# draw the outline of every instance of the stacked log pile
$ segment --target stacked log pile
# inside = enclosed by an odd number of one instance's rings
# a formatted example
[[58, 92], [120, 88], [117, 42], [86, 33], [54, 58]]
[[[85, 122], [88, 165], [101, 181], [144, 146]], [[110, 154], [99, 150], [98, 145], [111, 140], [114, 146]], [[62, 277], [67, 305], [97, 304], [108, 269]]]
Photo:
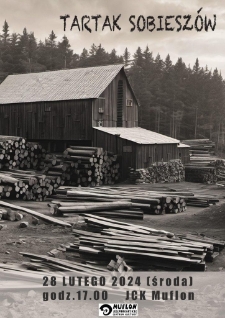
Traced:
[[220, 183], [225, 181], [225, 160], [221, 159], [217, 160], [215, 160], [208, 163], [204, 166], [203, 164], [202, 166], [190, 164], [185, 166], [185, 181], [196, 182], [212, 184], [215, 184], [216, 182]]
[[71, 174], [70, 179], [70, 184], [74, 186], [93, 186], [107, 184], [111, 185], [119, 181], [120, 175], [119, 169], [120, 165], [118, 160], [118, 156], [113, 154], [109, 152], [103, 151], [103, 148], [87, 147], [72, 146], [65, 150], [63, 155]]
[[4, 171], [4, 173], [0, 173], [0, 198], [3, 199], [5, 198], [10, 199], [19, 199], [26, 200], [43, 201], [48, 196], [53, 194], [56, 189], [63, 184], [62, 179], [58, 176], [43, 175], [43, 174], [36, 171], [30, 171], [14, 170], [12, 171]]
[[63, 214], [93, 212], [97, 214], [112, 217], [120, 217], [143, 218], [143, 213], [159, 214], [172, 213], [178, 213], [186, 210], [186, 199], [185, 195], [192, 195], [194, 194], [159, 190], [151, 191], [144, 191], [136, 187], [128, 187], [130, 188], [122, 187], [97, 187], [93, 189], [84, 188], [80, 189], [67, 186], [62, 186], [56, 190], [56, 195], [52, 196], [52, 204], [55, 208], [55, 214]]
[[28, 142], [22, 137], [6, 136], [0, 136], [0, 170], [5, 171], [0, 177], [0, 198], [6, 198], [43, 201], [48, 195], [52, 195], [57, 187], [64, 184], [76, 186], [93, 186], [105, 184], [113, 184], [119, 180], [120, 175], [118, 157], [110, 153], [106, 152], [101, 148], [87, 147], [78, 147], [72, 146], [64, 151], [61, 155], [46, 154], [46, 152], [39, 144]]
[[212, 196], [197, 196], [189, 191], [182, 192], [167, 188], [163, 188], [152, 190], [141, 189], [138, 187], [98, 187], [90, 189], [91, 188], [75, 188], [68, 186], [61, 186], [56, 191], [56, 195], [51, 196], [52, 200], [49, 206], [53, 207], [56, 215], [70, 215], [84, 213], [88, 212], [107, 217], [113, 218], [117, 217], [126, 218], [143, 218], [143, 214], [159, 214], [184, 212], [187, 208], [187, 206], [207, 207], [211, 205], [215, 205], [220, 200], [216, 197]]
[[200, 166], [190, 165], [186, 165], [185, 168], [185, 181], [189, 182], [204, 183], [212, 184], [216, 182], [217, 181], [216, 170], [214, 167], [210, 166]]
[[101, 148], [89, 147], [76, 146], [72, 146], [64, 151], [63, 155], [47, 155], [44, 161], [45, 163], [45, 174], [55, 176], [60, 176], [66, 185], [87, 187], [91, 186], [92, 187], [105, 184], [109, 184], [111, 185], [119, 181], [120, 175], [120, 166], [118, 156], [111, 153], [105, 151]]
[[225, 181], [225, 160], [221, 159], [210, 163], [209, 166], [214, 167], [216, 172], [216, 181], [220, 183]]
[[185, 181], [189, 182], [193, 182], [213, 184], [217, 182], [218, 178], [218, 174], [223, 174], [223, 172], [217, 169], [221, 164], [221, 160], [215, 154], [215, 143], [207, 139], [195, 139], [193, 140], [184, 140], [183, 142], [191, 147], [189, 148], [190, 158], [190, 163], [185, 165]]
[[20, 137], [10, 136], [0, 136], [0, 170], [19, 169], [37, 169], [39, 170], [44, 168], [44, 160], [46, 155], [46, 151], [45, 151], [40, 144], [27, 142], [24, 138]]
[[55, 189], [64, 183], [63, 178], [61, 173], [54, 173], [50, 170], [47, 174], [40, 171], [47, 165], [47, 164], [52, 167], [57, 163], [55, 156], [48, 157], [44, 148], [40, 145], [36, 143], [26, 142], [25, 138], [10, 136], [0, 136], [0, 170], [3, 170], [0, 174], [0, 198], [42, 201], [49, 195], [53, 194]]
[[145, 183], [157, 183], [174, 182], [178, 182], [183, 181], [185, 176], [184, 173], [184, 167], [181, 161], [182, 160], [176, 159], [178, 160], [171, 160], [168, 162], [158, 162], [153, 164], [149, 167], [144, 169], [140, 169], [134, 170], [135, 169], [130, 169], [130, 180], [134, 183], [138, 184]]
[[225, 243], [223, 242], [196, 236], [177, 236], [172, 233], [162, 230], [157, 230], [150, 228], [104, 218], [91, 214], [83, 214], [86, 225], [85, 230], [72, 229], [75, 236], [75, 241], [68, 246], [68, 251], [79, 252], [82, 261], [98, 265], [109, 265], [110, 260], [114, 260], [118, 254], [124, 261], [135, 270], [152, 270], [156, 269], [171, 270], [205, 270], [205, 260], [213, 260], [213, 254], [224, 247]]

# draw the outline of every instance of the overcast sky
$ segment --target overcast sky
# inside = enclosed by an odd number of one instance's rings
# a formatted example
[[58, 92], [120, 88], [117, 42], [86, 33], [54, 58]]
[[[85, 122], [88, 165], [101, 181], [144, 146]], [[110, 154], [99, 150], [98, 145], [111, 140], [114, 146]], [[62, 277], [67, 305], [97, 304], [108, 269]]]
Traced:
[[[213, 69], [217, 67], [225, 78], [225, 0], [20, 0], [0, 0], [0, 19], [2, 26], [5, 19], [10, 27], [10, 33], [14, 32], [21, 33], [25, 26], [29, 32], [33, 31], [37, 40], [45, 40], [53, 29], [59, 41], [65, 33], [68, 38], [74, 53], [80, 53], [85, 46], [88, 50], [93, 42], [97, 45], [101, 43], [106, 50], [110, 51], [114, 48], [121, 55], [126, 47], [133, 54], [139, 45], [143, 50], [148, 45], [154, 57], [159, 53], [163, 59], [169, 53], [173, 62], [176, 62], [178, 57], [182, 57], [187, 66], [189, 64], [192, 66], [198, 56], [201, 67], [207, 64], [209, 69]], [[150, 32], [147, 30], [141, 32], [136, 31], [130, 32], [132, 26], [129, 21], [130, 14], [136, 16], [135, 22], [139, 15], [148, 16], [153, 16], [157, 19], [157, 16], [175, 15], [173, 16], [192, 14], [192, 23], [197, 16], [197, 12], [202, 6], [203, 8], [200, 14], [204, 17], [212, 18], [215, 13], [217, 17], [217, 24], [214, 32], [210, 30], [209, 32], [195, 32], [197, 30], [176, 32], [156, 31]], [[93, 20], [87, 25], [93, 30], [91, 34], [87, 31], [79, 31], [77, 27], [70, 29], [74, 16], [77, 15], [80, 20], [83, 15], [93, 16], [97, 14], [103, 16], [99, 21], [99, 30], [95, 32], [95, 25]], [[121, 17], [118, 22], [121, 29], [110, 32], [108, 27], [102, 32], [102, 23], [106, 15], [113, 16], [117, 16], [121, 13]], [[67, 28], [65, 32], [63, 30], [63, 20], [60, 20], [59, 15], [69, 14], [71, 18], [67, 20]], [[157, 28], [160, 25], [157, 20]], [[172, 25], [177, 26], [173, 22]]]

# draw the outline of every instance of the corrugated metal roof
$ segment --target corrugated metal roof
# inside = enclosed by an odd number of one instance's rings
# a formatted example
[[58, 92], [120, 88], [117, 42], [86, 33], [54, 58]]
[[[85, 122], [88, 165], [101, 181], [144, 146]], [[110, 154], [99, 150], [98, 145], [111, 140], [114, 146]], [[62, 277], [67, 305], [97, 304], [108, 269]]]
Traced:
[[178, 140], [164, 135], [148, 130], [138, 127], [131, 128], [119, 127], [93, 127], [96, 129], [112, 135], [120, 135], [119, 137], [136, 143], [139, 144], [177, 144], [181, 141]]
[[75, 99], [81, 99], [98, 98], [124, 66], [125, 65], [112, 65], [65, 70], [34, 73], [15, 75], [9, 75], [0, 86], [0, 104], [18, 103], [22, 103], [44, 101], [70, 100]]

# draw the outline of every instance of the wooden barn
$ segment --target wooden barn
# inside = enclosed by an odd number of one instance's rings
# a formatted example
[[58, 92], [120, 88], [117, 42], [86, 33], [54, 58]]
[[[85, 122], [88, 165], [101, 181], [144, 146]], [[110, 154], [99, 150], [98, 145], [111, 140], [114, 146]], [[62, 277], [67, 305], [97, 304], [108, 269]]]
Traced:
[[36, 140], [50, 142], [55, 145], [61, 145], [62, 149], [66, 142], [77, 144], [81, 144], [91, 145], [92, 141], [92, 127], [97, 126], [118, 127], [133, 127], [138, 126], [138, 104], [125, 74], [123, 65], [111, 65], [107, 66], [55, 71], [15, 75], [9, 75], [0, 86], [0, 134], [20, 136], [23, 136], [30, 140]]
[[69, 145], [97, 146], [121, 155], [122, 163], [123, 177], [127, 178], [128, 167], [143, 168], [156, 161], [175, 159], [182, 157], [178, 148], [179, 141], [175, 139], [147, 130], [138, 127], [138, 102], [126, 76], [123, 65], [110, 65], [104, 66], [26, 74], [8, 76], [0, 86], [0, 134], [18, 136], [22, 136], [31, 141], [39, 141], [51, 151], [62, 151]]

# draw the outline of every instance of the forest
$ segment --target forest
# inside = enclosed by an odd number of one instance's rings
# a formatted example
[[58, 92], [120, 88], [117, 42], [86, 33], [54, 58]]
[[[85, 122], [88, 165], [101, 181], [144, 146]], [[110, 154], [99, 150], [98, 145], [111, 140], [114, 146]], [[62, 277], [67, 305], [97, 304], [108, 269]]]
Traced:
[[158, 53], [155, 57], [148, 46], [142, 48], [138, 47], [132, 56], [129, 51], [129, 47], [125, 49], [123, 55], [118, 55], [115, 48], [109, 53], [99, 44], [92, 44], [90, 48], [84, 48], [80, 55], [74, 52], [70, 45], [68, 38], [64, 35], [59, 41], [53, 30], [44, 41], [38, 41], [33, 33], [24, 28], [21, 34], [11, 33], [8, 24], [5, 20], [0, 37], [0, 83], [10, 74], [16, 74], [85, 67], [120, 63], [124, 63], [128, 78], [139, 102], [139, 126], [151, 130], [179, 139], [208, 138], [216, 141], [218, 149], [223, 150], [225, 141], [225, 127], [224, 123], [225, 107], [225, 88], [224, 81], [218, 69], [210, 70], [207, 65], [201, 66], [197, 56], [194, 66], [186, 65], [181, 56], [174, 64], [171, 60], [169, 52], [164, 61]]

